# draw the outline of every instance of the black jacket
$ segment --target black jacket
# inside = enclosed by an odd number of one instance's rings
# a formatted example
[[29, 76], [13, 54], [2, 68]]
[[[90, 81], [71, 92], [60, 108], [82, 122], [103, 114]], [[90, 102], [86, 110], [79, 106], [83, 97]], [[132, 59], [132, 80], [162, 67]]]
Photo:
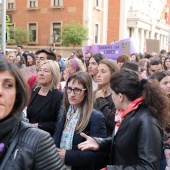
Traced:
[[102, 112], [104, 116], [105, 117], [107, 130], [108, 136], [111, 136], [114, 128], [115, 126], [115, 113], [116, 111], [115, 106], [113, 102], [112, 97], [111, 95], [108, 96], [104, 98], [102, 97], [97, 98], [94, 103], [94, 109], [98, 110]]
[[144, 105], [140, 105], [138, 109], [133, 111], [126, 116], [123, 120], [116, 134], [112, 138], [102, 139], [96, 139], [100, 145], [100, 149], [111, 149], [111, 156], [110, 169], [117, 170], [157, 170], [159, 167], [161, 155], [162, 141], [162, 129], [159, 121], [148, 110]]
[[30, 102], [27, 109], [27, 118], [28, 118], [30, 123], [39, 123], [39, 128], [48, 132], [53, 136], [56, 123], [58, 115], [62, 100], [63, 96], [63, 93], [57, 89], [49, 90], [48, 94], [45, 96], [43, 96], [43, 100], [42, 101], [38, 101], [38, 104], [35, 103], [35, 101], [38, 95], [40, 88], [36, 88], [36, 89], [32, 91]]
[[21, 122], [19, 128], [24, 129], [22, 128], [26, 129], [20, 134], [22, 134], [17, 143], [16, 146], [5, 167], [4, 170], [61, 170], [63, 166], [60, 158], [55, 146], [54, 142], [51, 137], [47, 132], [41, 130], [34, 127], [28, 123], [25, 122]]
[[[65, 164], [71, 166], [72, 166], [72, 170], [89, 170], [100, 169], [97, 167], [103, 165], [106, 158], [107, 158], [105, 154], [88, 150], [84, 151], [79, 150], [77, 146], [78, 144], [85, 141], [85, 139], [75, 132], [73, 138], [72, 150], [66, 150], [65, 160]], [[83, 133], [93, 137], [107, 137], [107, 133], [105, 124], [105, 120], [103, 115], [101, 112], [94, 110], [93, 111], [88, 124], [86, 128], [83, 131]], [[64, 129], [64, 126], [66, 118], [66, 113], [65, 113], [63, 108], [61, 106], [60, 113], [60, 114], [55, 131], [54, 138], [53, 136], [56, 145], [59, 149], [60, 148], [60, 144], [62, 133]], [[102, 161], [103, 158], [103, 163]]]

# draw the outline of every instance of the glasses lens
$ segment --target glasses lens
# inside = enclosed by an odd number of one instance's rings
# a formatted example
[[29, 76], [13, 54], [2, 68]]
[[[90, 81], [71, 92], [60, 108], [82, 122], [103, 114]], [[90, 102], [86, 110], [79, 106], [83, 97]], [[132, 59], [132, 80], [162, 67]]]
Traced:
[[81, 90], [76, 88], [74, 90], [75, 95], [76, 94], [80, 94]]
[[72, 89], [73, 88], [67, 87], [67, 92], [70, 93], [71, 93]]

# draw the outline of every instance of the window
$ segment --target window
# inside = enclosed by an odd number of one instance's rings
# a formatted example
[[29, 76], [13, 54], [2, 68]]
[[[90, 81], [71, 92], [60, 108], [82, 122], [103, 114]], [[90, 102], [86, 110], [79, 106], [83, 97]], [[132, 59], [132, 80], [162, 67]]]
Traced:
[[36, 42], [37, 38], [37, 27], [36, 23], [30, 23], [29, 25], [29, 29], [31, 33], [31, 34], [29, 41], [32, 42]]
[[14, 9], [15, 7], [15, 0], [7, 0], [7, 9]]
[[52, 39], [53, 43], [55, 42], [59, 42], [59, 38], [57, 37], [61, 36], [61, 23], [53, 23], [53, 27], [52, 31], [53, 35], [52, 33], [53, 41]]
[[96, 44], [99, 43], [99, 24], [95, 24], [95, 42]]
[[63, 0], [53, 0], [53, 6], [63, 6]]
[[101, 0], [96, 0], [96, 7], [101, 7]]
[[28, 8], [37, 8], [38, 6], [38, 0], [28, 0], [27, 4]]

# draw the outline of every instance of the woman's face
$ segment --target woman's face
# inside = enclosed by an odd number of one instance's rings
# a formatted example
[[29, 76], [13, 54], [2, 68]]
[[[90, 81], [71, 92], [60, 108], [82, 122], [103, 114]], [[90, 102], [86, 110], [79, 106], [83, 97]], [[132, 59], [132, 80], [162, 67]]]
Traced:
[[16, 60], [17, 63], [21, 61], [21, 57], [19, 55], [18, 57], [17, 55]]
[[33, 64], [33, 58], [32, 57], [28, 55], [27, 57], [27, 61], [30, 66]]
[[121, 69], [121, 68], [124, 63], [125, 62], [117, 62], [118, 65], [120, 69]]
[[10, 53], [6, 55], [7, 62], [12, 63], [13, 63], [15, 58], [15, 54], [14, 53]]
[[165, 66], [168, 68], [166, 69], [170, 69], [170, 59], [166, 59], [165, 64]]
[[16, 97], [16, 84], [15, 77], [8, 71], [1, 71], [0, 74], [0, 120], [2, 120], [9, 115], [14, 106], [15, 101]]
[[[71, 106], [72, 104], [74, 107], [74, 109], [76, 109], [80, 107], [83, 100], [84, 100], [85, 94], [84, 86], [81, 84], [79, 84], [77, 80], [73, 81], [75, 80], [71, 80], [68, 84], [67, 87], [67, 91], [66, 89], [68, 96], [68, 100]], [[70, 89], [75, 89], [75, 93], [74, 94], [73, 90]], [[76, 93], [78, 94], [75, 94]]]
[[98, 64], [92, 56], [89, 61], [88, 72], [90, 75], [95, 76], [97, 74], [98, 70], [97, 71], [98, 65]]
[[52, 74], [48, 65], [49, 64], [44, 63], [46, 64], [42, 64], [38, 70], [37, 74], [37, 78], [38, 84], [43, 85], [41, 86], [46, 86], [46, 87], [51, 85], [52, 79]]
[[76, 68], [75, 70], [70, 62], [69, 61], [66, 67], [67, 71], [70, 76], [74, 73], [76, 72]]
[[109, 67], [105, 64], [101, 64], [103, 63], [99, 64], [98, 69], [97, 77], [97, 81], [98, 85], [102, 85], [101, 86], [110, 84], [110, 80], [111, 74]]
[[63, 72], [63, 78], [66, 82], [67, 81], [70, 75], [69, 70], [66, 68]]
[[136, 56], [134, 55], [133, 54], [130, 58], [130, 60], [136, 62]]
[[170, 95], [170, 76], [167, 76], [163, 78], [160, 82], [160, 84], [161, 88], [165, 90], [168, 95]]

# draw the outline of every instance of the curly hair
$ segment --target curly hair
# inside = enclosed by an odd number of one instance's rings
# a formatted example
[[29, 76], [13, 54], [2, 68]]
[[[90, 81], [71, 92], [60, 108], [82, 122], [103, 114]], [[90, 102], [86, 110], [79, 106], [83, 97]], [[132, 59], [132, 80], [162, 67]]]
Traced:
[[146, 104], [150, 112], [157, 118], [161, 121], [163, 127], [165, 127], [167, 124], [169, 109], [169, 99], [165, 92], [159, 85], [158, 81], [154, 80], [145, 80], [147, 79], [140, 80], [140, 79], [137, 73], [131, 70], [127, 69], [123, 69], [116, 73], [111, 77], [110, 84], [111, 88], [116, 94], [120, 93], [125, 95], [129, 101], [133, 101], [138, 98], [142, 96], [143, 98], [143, 103]]

